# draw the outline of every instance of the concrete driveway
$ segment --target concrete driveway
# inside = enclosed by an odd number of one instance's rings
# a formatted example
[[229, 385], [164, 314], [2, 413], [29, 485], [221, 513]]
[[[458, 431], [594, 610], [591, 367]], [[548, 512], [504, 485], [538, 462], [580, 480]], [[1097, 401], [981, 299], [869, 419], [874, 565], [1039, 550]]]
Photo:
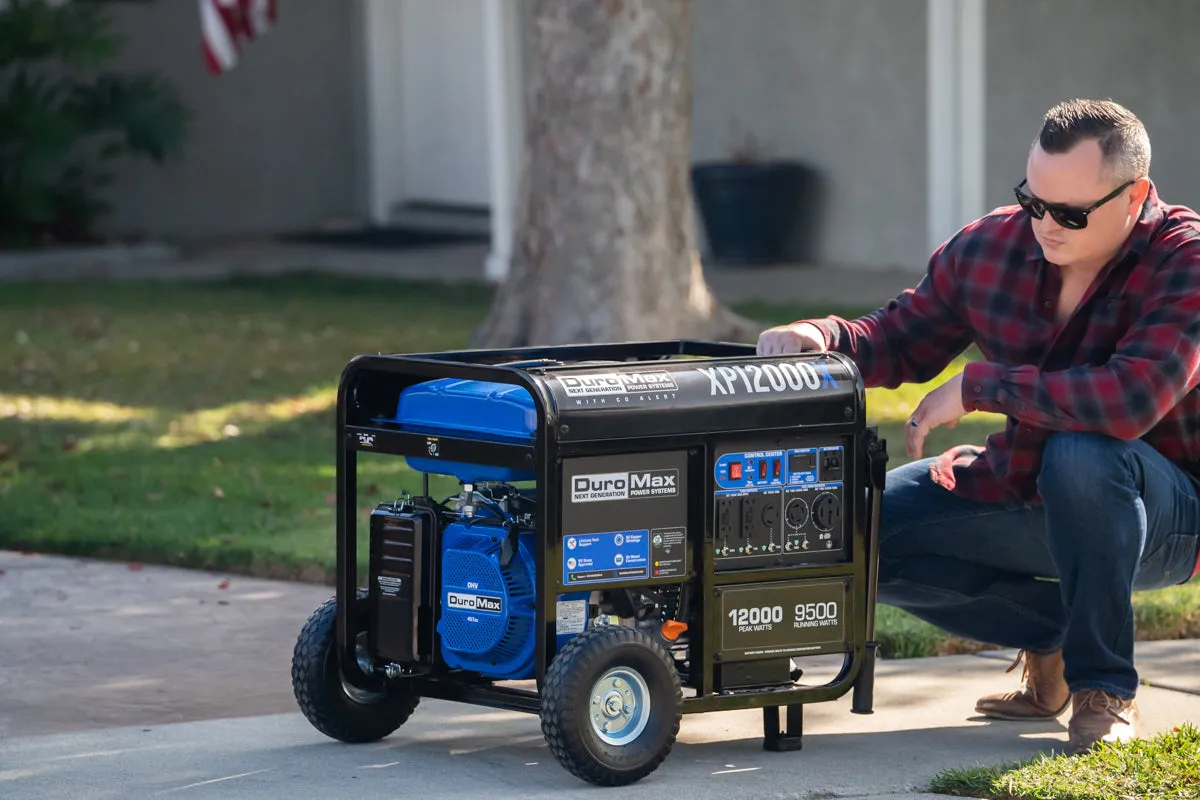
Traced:
[[177, 569], [35, 555], [29, 556], [0, 551], [0, 714], [0, 738], [296, 711], [288, 674], [294, 640], [309, 613], [332, 594], [332, 588]]
[[[149, 566], [133, 571], [126, 565], [0, 552], [0, 789], [4, 800], [42, 798], [241, 797], [467, 798], [596, 797], [597, 790], [569, 775], [549, 754], [535, 716], [427, 700], [394, 736], [374, 745], [346, 746], [321, 737], [296, 711], [289, 683], [290, 652], [297, 632], [310, 612], [331, 593], [328, 588]], [[878, 673], [875, 715], [864, 717], [849, 714], [849, 699], [807, 707], [805, 749], [782, 755], [761, 750], [761, 713], [739, 711], [685, 717], [676, 748], [659, 771], [632, 787], [619, 790], [621, 797], [772, 798], [919, 796], [940, 769], [1014, 760], [1055, 749], [1066, 741], [1066, 719], [1052, 723], [993, 723], [972, 715], [976, 696], [1014, 685], [1003, 654], [883, 662]], [[1140, 695], [1144, 720], [1152, 733], [1200, 718], [1200, 651], [1190, 642], [1145, 644], [1139, 657], [1151, 684]]]

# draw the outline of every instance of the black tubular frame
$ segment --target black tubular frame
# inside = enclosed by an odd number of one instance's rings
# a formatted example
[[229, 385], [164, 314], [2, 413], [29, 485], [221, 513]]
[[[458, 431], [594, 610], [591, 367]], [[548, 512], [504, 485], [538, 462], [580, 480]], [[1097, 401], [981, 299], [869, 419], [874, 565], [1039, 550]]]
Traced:
[[[555, 643], [554, 600], [563, 591], [557, 571], [546, 568], [559, 559], [559, 493], [551, 490], [560, 458], [585, 454], [622, 453], [675, 441], [673, 436], [654, 443], [642, 437], [601, 442], [561, 442], [558, 409], [545, 383], [534, 376], [579, 368], [582, 361], [637, 362], [647, 367], [679, 357], [707, 359], [707, 363], [756, 357], [754, 345], [684, 340], [472, 350], [398, 355], [373, 354], [354, 357], [342, 372], [337, 394], [336, 439], [336, 637], [339, 663], [346, 681], [363, 689], [379, 689], [385, 680], [380, 673], [364, 674], [357, 659], [354, 621], [358, 619], [358, 550], [357, 452], [376, 452], [398, 456], [428, 457], [430, 439], [437, 439], [440, 459], [518, 468], [534, 472], [540, 492], [535, 525], [541, 544], [534, 553], [538, 596], [535, 657], [537, 682], [541, 686]], [[690, 566], [685, 577], [630, 581], [630, 585], [697, 584], [700, 608], [707, 609], [722, 585], [793, 579], [841, 578], [854, 587], [850, 614], [854, 643], [835, 679], [826, 685], [715, 693], [712, 664], [716, 638], [714, 615], [707, 612], [690, 658], [703, 677], [696, 697], [684, 696], [683, 713], [753, 708], [767, 709], [836, 699], [854, 688], [854, 713], [871, 713], [876, 644], [874, 640], [879, 512], [887, 454], [886, 443], [865, 423], [864, 392], [859, 379], [855, 409], [837, 423], [809, 426], [807, 431], [854, 439], [847, 453], [855, 479], [867, 483], [853, 498], [853, 523], [847, 527], [847, 547], [853, 548], [851, 560], [823, 565], [755, 570], [752, 574], [715, 571], [711, 548], [704, 549], [703, 573]], [[407, 386], [440, 377], [518, 385], [530, 393], [536, 410], [536, 431], [531, 444], [514, 444], [400, 430], [371, 420]], [[538, 714], [541, 700], [537, 692], [480, 681], [470, 682], [419, 675], [406, 676], [419, 695]], [[712, 517], [705, 446], [678, 443], [672, 448], [688, 450], [689, 486], [698, 480], [707, 491], [693, 493], [705, 507], [688, 510], [711, 531]], [[796, 435], [795, 429], [745, 430], [746, 435]]]

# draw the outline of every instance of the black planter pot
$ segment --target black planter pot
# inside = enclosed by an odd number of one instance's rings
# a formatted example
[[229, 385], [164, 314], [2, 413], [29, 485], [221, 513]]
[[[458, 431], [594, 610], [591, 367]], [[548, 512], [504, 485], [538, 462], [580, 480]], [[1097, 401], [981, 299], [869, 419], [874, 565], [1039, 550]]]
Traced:
[[788, 161], [771, 161], [758, 163], [709, 162], [694, 165], [691, 170], [694, 195], [707, 238], [710, 258], [718, 262], [758, 264], [795, 260], [812, 262], [815, 258], [815, 221], [819, 206], [818, 174], [812, 168], [801, 163]]

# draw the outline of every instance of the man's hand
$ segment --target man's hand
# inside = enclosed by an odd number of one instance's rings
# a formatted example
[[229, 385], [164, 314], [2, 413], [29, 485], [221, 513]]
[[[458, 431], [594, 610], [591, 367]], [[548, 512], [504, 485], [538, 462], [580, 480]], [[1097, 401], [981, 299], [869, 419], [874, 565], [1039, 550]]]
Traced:
[[809, 322], [797, 322], [767, 329], [760, 334], [757, 345], [757, 355], [782, 355], [805, 352], [824, 352], [826, 348], [824, 335], [817, 326]]
[[959, 420], [968, 413], [962, 403], [961, 390], [963, 376], [961, 372], [924, 397], [910, 417], [905, 427], [906, 434], [907, 454], [909, 458], [915, 460], [921, 457], [924, 441], [929, 431], [938, 426], [955, 427]]

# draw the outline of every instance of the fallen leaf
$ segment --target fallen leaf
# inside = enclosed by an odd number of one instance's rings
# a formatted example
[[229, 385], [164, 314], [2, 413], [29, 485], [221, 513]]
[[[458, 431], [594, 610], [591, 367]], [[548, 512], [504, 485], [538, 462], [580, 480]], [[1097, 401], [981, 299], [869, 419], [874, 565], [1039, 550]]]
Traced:
[[261, 504], [264, 508], [271, 507], [272, 503], [271, 498], [262, 498]]
[[130, 562], [127, 568], [131, 571], [141, 571], [143, 566], [140, 562]]
[[213, 495], [219, 498], [223, 498], [225, 495], [222, 488], [218, 486], [213, 488]]
[[218, 586], [219, 589], [224, 590], [228, 589], [230, 585], [230, 579], [224, 579]]
[[77, 446], [77, 441], [74, 436], [68, 436], [64, 438], [61, 446], [62, 450], [70, 452], [75, 450]]
[[372, 483], [366, 488], [366, 494], [377, 495], [381, 493], [381, 489], [378, 484]]
[[337, 499], [337, 495], [333, 493], [326, 493], [325, 500], [326, 504], [331, 505], [336, 505]]
[[11, 451], [10, 445], [5, 441], [0, 441], [0, 460], [4, 460], [10, 455]]

